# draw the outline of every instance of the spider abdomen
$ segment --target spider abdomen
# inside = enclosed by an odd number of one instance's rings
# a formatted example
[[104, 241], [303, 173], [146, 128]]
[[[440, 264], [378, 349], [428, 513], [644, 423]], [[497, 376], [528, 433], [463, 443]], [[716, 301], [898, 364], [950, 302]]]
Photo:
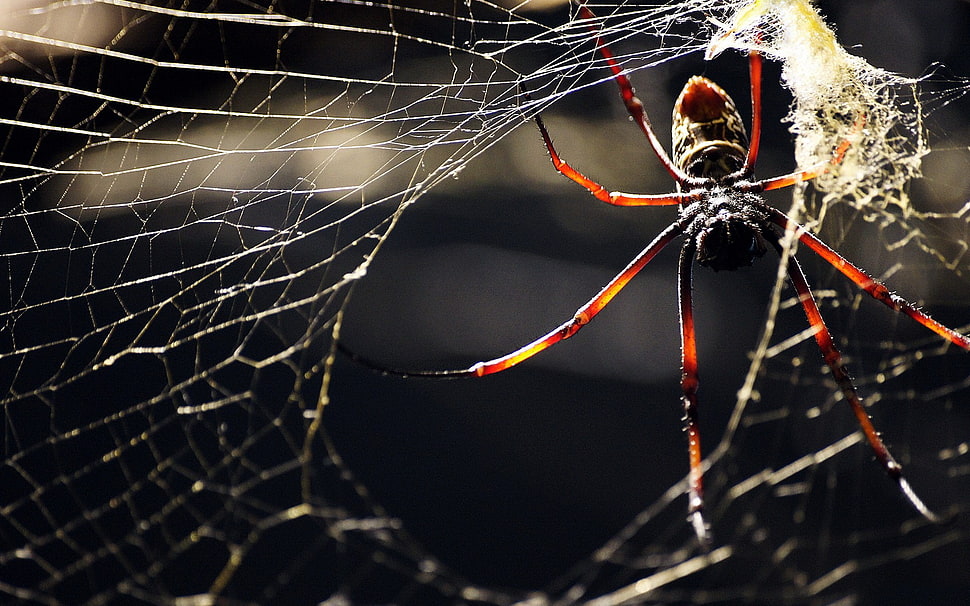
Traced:
[[731, 97], [715, 83], [703, 76], [694, 76], [687, 81], [674, 106], [672, 125], [672, 145], [675, 164], [692, 177], [719, 179], [738, 172], [744, 165], [749, 143], [744, 123]]

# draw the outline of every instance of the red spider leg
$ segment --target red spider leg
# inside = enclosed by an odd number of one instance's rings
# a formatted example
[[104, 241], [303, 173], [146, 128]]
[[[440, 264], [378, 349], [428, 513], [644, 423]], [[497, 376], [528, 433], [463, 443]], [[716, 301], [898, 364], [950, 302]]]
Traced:
[[[661, 164], [677, 183], [681, 184], [694, 181], [691, 177], [673, 163], [653, 131], [651, 123], [642, 103], [635, 94], [634, 88], [615, 59], [613, 54], [599, 35], [596, 27], [590, 24], [590, 30], [594, 32], [596, 46], [606, 61], [612, 72], [619, 88], [621, 97], [629, 113], [644, 133]], [[584, 5], [580, 5], [579, 14], [582, 19], [591, 20], [596, 19], [596, 15]]]
[[[842, 358], [821, 315], [798, 261], [792, 255], [789, 259], [788, 275], [797, 293], [807, 318], [814, 331], [814, 337], [825, 361], [849, 404], [879, 463], [918, 512], [930, 521], [937, 522], [938, 518], [919, 498], [903, 475], [901, 466], [893, 457], [875, 429], [867, 413], [843, 363]], [[776, 235], [770, 232], [769, 239], [780, 255], [783, 251]]]
[[768, 207], [767, 209], [772, 222], [787, 230], [793, 230], [801, 242], [807, 246], [873, 298], [894, 310], [901, 312], [961, 348], [970, 351], [970, 338], [938, 322], [901, 297], [889, 291], [887, 287], [875, 280], [864, 271], [844, 258], [801, 225], [794, 221], [778, 210]]
[[753, 171], [759, 151], [762, 125], [762, 102], [761, 91], [762, 69], [762, 55], [756, 51], [749, 51], [749, 67], [752, 111], [751, 131], [749, 145], [744, 164], [741, 171], [741, 175], [750, 175]]
[[685, 193], [662, 194], [658, 195], [629, 194], [620, 192], [608, 192], [603, 186], [587, 177], [572, 167], [565, 161], [558, 154], [540, 116], [537, 114], [535, 119], [544, 141], [553, 164], [558, 172], [581, 185], [589, 191], [598, 199], [609, 204], [620, 206], [637, 206], [670, 205], [683, 204], [693, 199], [697, 196]]
[[689, 464], [688, 517], [701, 545], [706, 547], [711, 544], [707, 525], [703, 517], [703, 480], [702, 455], [698, 422], [698, 412], [697, 393], [699, 384], [696, 340], [692, 301], [692, 268], [697, 248], [690, 239], [682, 249], [679, 262], [678, 276], [679, 309], [681, 329], [682, 369], [681, 385], [683, 394], [684, 420], [688, 441]]
[[448, 370], [416, 371], [390, 368], [361, 356], [338, 343], [338, 348], [356, 362], [383, 373], [409, 377], [444, 377], [449, 378], [478, 377], [503, 371], [528, 359], [559, 342], [569, 338], [592, 320], [659, 252], [684, 231], [686, 221], [677, 221], [664, 230], [649, 244], [618, 274], [590, 300], [576, 311], [572, 318], [548, 333], [513, 352], [495, 359], [475, 363], [466, 369]]
[[[836, 149], [831, 159], [818, 165], [812, 169], [804, 171], [799, 171], [773, 178], [755, 182], [746, 186], [739, 186], [743, 191], [758, 192], [784, 188], [800, 182], [807, 181], [827, 172], [833, 167], [841, 163], [852, 142], [848, 139], [844, 139]], [[854, 132], [859, 132], [865, 123], [865, 118], [861, 117], [854, 123]]]

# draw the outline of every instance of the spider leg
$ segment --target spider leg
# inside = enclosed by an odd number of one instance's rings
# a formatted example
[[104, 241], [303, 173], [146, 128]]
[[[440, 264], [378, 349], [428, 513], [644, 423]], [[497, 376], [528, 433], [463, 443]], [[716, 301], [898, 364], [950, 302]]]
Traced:
[[528, 359], [557, 343], [570, 337], [591, 321], [651, 260], [675, 238], [681, 234], [688, 220], [680, 219], [664, 230], [649, 244], [618, 274], [591, 299], [577, 310], [571, 319], [565, 322], [555, 329], [513, 352], [497, 358], [476, 363], [465, 369], [449, 370], [409, 370], [390, 368], [357, 354], [339, 342], [337, 347], [355, 362], [382, 373], [410, 377], [430, 377], [445, 378], [478, 377], [503, 371]]
[[762, 55], [756, 51], [749, 51], [749, 67], [752, 111], [751, 132], [747, 154], [741, 171], [741, 175], [751, 175], [759, 152], [762, 124], [761, 84], [762, 76]]
[[861, 289], [873, 298], [894, 310], [901, 312], [957, 346], [970, 351], [970, 338], [938, 322], [901, 297], [891, 292], [882, 284], [876, 281], [864, 271], [847, 260], [798, 223], [792, 220], [783, 213], [766, 205], [765, 208], [772, 222], [787, 230], [793, 230], [800, 241], [851, 280]]
[[[938, 517], [922, 502], [903, 475], [901, 465], [896, 461], [875, 429], [867, 413], [844, 365], [841, 356], [821, 315], [800, 265], [795, 257], [791, 255], [787, 270], [788, 276], [798, 295], [809, 323], [814, 330], [814, 337], [823, 357], [845, 398], [849, 404], [871, 448], [880, 464], [917, 511], [928, 520], [937, 523]], [[781, 245], [776, 234], [771, 230], [766, 230], [765, 234], [778, 253], [782, 253]]]
[[598, 199], [609, 204], [620, 206], [640, 206], [671, 205], [682, 204], [693, 199], [697, 196], [686, 193], [678, 193], [654, 195], [629, 194], [620, 192], [609, 192], [603, 186], [587, 177], [573, 168], [559, 156], [540, 116], [537, 114], [535, 119], [553, 164], [557, 171], [587, 189]]
[[710, 547], [710, 538], [707, 524], [703, 516], [703, 479], [702, 456], [698, 419], [697, 393], [699, 384], [696, 341], [692, 301], [692, 267], [696, 251], [696, 246], [693, 239], [688, 238], [681, 251], [678, 270], [678, 287], [682, 353], [682, 369], [681, 384], [683, 396], [684, 420], [688, 441], [689, 466], [688, 509], [688, 518], [703, 548]]
[[[675, 181], [682, 184], [691, 181], [690, 177], [673, 163], [655, 134], [649, 119], [642, 103], [635, 94], [634, 88], [615, 59], [613, 54], [598, 34], [598, 28], [590, 24], [590, 29], [595, 34], [595, 41], [597, 48], [614, 74], [614, 78], [619, 88], [621, 97], [626, 107], [628, 112], [646, 136], [655, 154], [665, 169]], [[579, 9], [580, 18], [587, 20], [596, 20], [596, 15], [583, 4]]]
[[[831, 159], [817, 165], [811, 169], [803, 171], [797, 171], [784, 175], [739, 186], [741, 190], [755, 193], [788, 187], [797, 183], [811, 180], [829, 171], [832, 167], [841, 163], [853, 142], [849, 139], [845, 139], [839, 145], [834, 152]], [[855, 132], [860, 131], [865, 123], [865, 117], [863, 116], [856, 120], [854, 127]]]

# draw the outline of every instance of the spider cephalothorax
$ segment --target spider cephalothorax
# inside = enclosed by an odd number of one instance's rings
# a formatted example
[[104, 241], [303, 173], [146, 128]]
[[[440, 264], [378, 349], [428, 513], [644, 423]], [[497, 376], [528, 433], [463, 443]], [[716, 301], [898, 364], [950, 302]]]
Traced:
[[767, 230], [773, 230], [764, 213], [758, 211], [761, 201], [757, 194], [730, 192], [718, 188], [702, 193], [700, 199], [683, 208], [682, 215], [692, 219], [685, 230], [686, 237], [694, 239], [696, 247], [696, 260], [700, 265], [709, 267], [716, 271], [732, 270], [751, 265], [754, 259], [762, 257], [767, 252], [767, 244], [763, 235]]

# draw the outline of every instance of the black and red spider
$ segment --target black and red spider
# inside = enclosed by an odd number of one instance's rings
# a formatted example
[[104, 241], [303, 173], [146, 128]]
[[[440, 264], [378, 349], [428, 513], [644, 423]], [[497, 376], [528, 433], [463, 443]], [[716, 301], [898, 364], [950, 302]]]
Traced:
[[[477, 377], [501, 372], [572, 336], [595, 317], [641, 269], [675, 238], [684, 235], [678, 270], [678, 283], [682, 352], [682, 388], [689, 456], [688, 518], [701, 544], [709, 543], [708, 528], [703, 516], [702, 454], [697, 413], [698, 366], [692, 302], [691, 278], [694, 262], [719, 270], [732, 270], [749, 265], [771, 247], [781, 254], [783, 233], [789, 232], [879, 302], [904, 313], [962, 349], [970, 350], [969, 338], [937, 322], [869, 276], [785, 214], [767, 204], [759, 194], [813, 179], [840, 163], [851, 144], [847, 139], [834, 150], [831, 160], [819, 166], [768, 179], [754, 180], [753, 171], [759, 148], [761, 128], [761, 54], [749, 52], [752, 119], [750, 140], [734, 102], [719, 86], [705, 77], [693, 76], [677, 98], [673, 113], [673, 161], [663, 149], [633, 88], [604, 42], [596, 35], [596, 46], [612, 71], [625, 107], [647, 138], [660, 163], [679, 185], [677, 194], [633, 194], [610, 191], [573, 168], [559, 156], [540, 116], [534, 118], [556, 170], [585, 188], [600, 201], [619, 206], [679, 206], [678, 218], [655, 238], [628, 265], [570, 319], [552, 331], [509, 354], [457, 370], [416, 371], [391, 369], [347, 351], [354, 360], [381, 371], [404, 376], [435, 377]], [[938, 518], [914, 492], [897, 463], [872, 425], [818, 308], [798, 261], [791, 255], [787, 271], [824, 358], [880, 464], [917, 511], [932, 522]], [[579, 11], [582, 19], [596, 18], [584, 5]], [[863, 115], [856, 120], [856, 129], [865, 128]]]

